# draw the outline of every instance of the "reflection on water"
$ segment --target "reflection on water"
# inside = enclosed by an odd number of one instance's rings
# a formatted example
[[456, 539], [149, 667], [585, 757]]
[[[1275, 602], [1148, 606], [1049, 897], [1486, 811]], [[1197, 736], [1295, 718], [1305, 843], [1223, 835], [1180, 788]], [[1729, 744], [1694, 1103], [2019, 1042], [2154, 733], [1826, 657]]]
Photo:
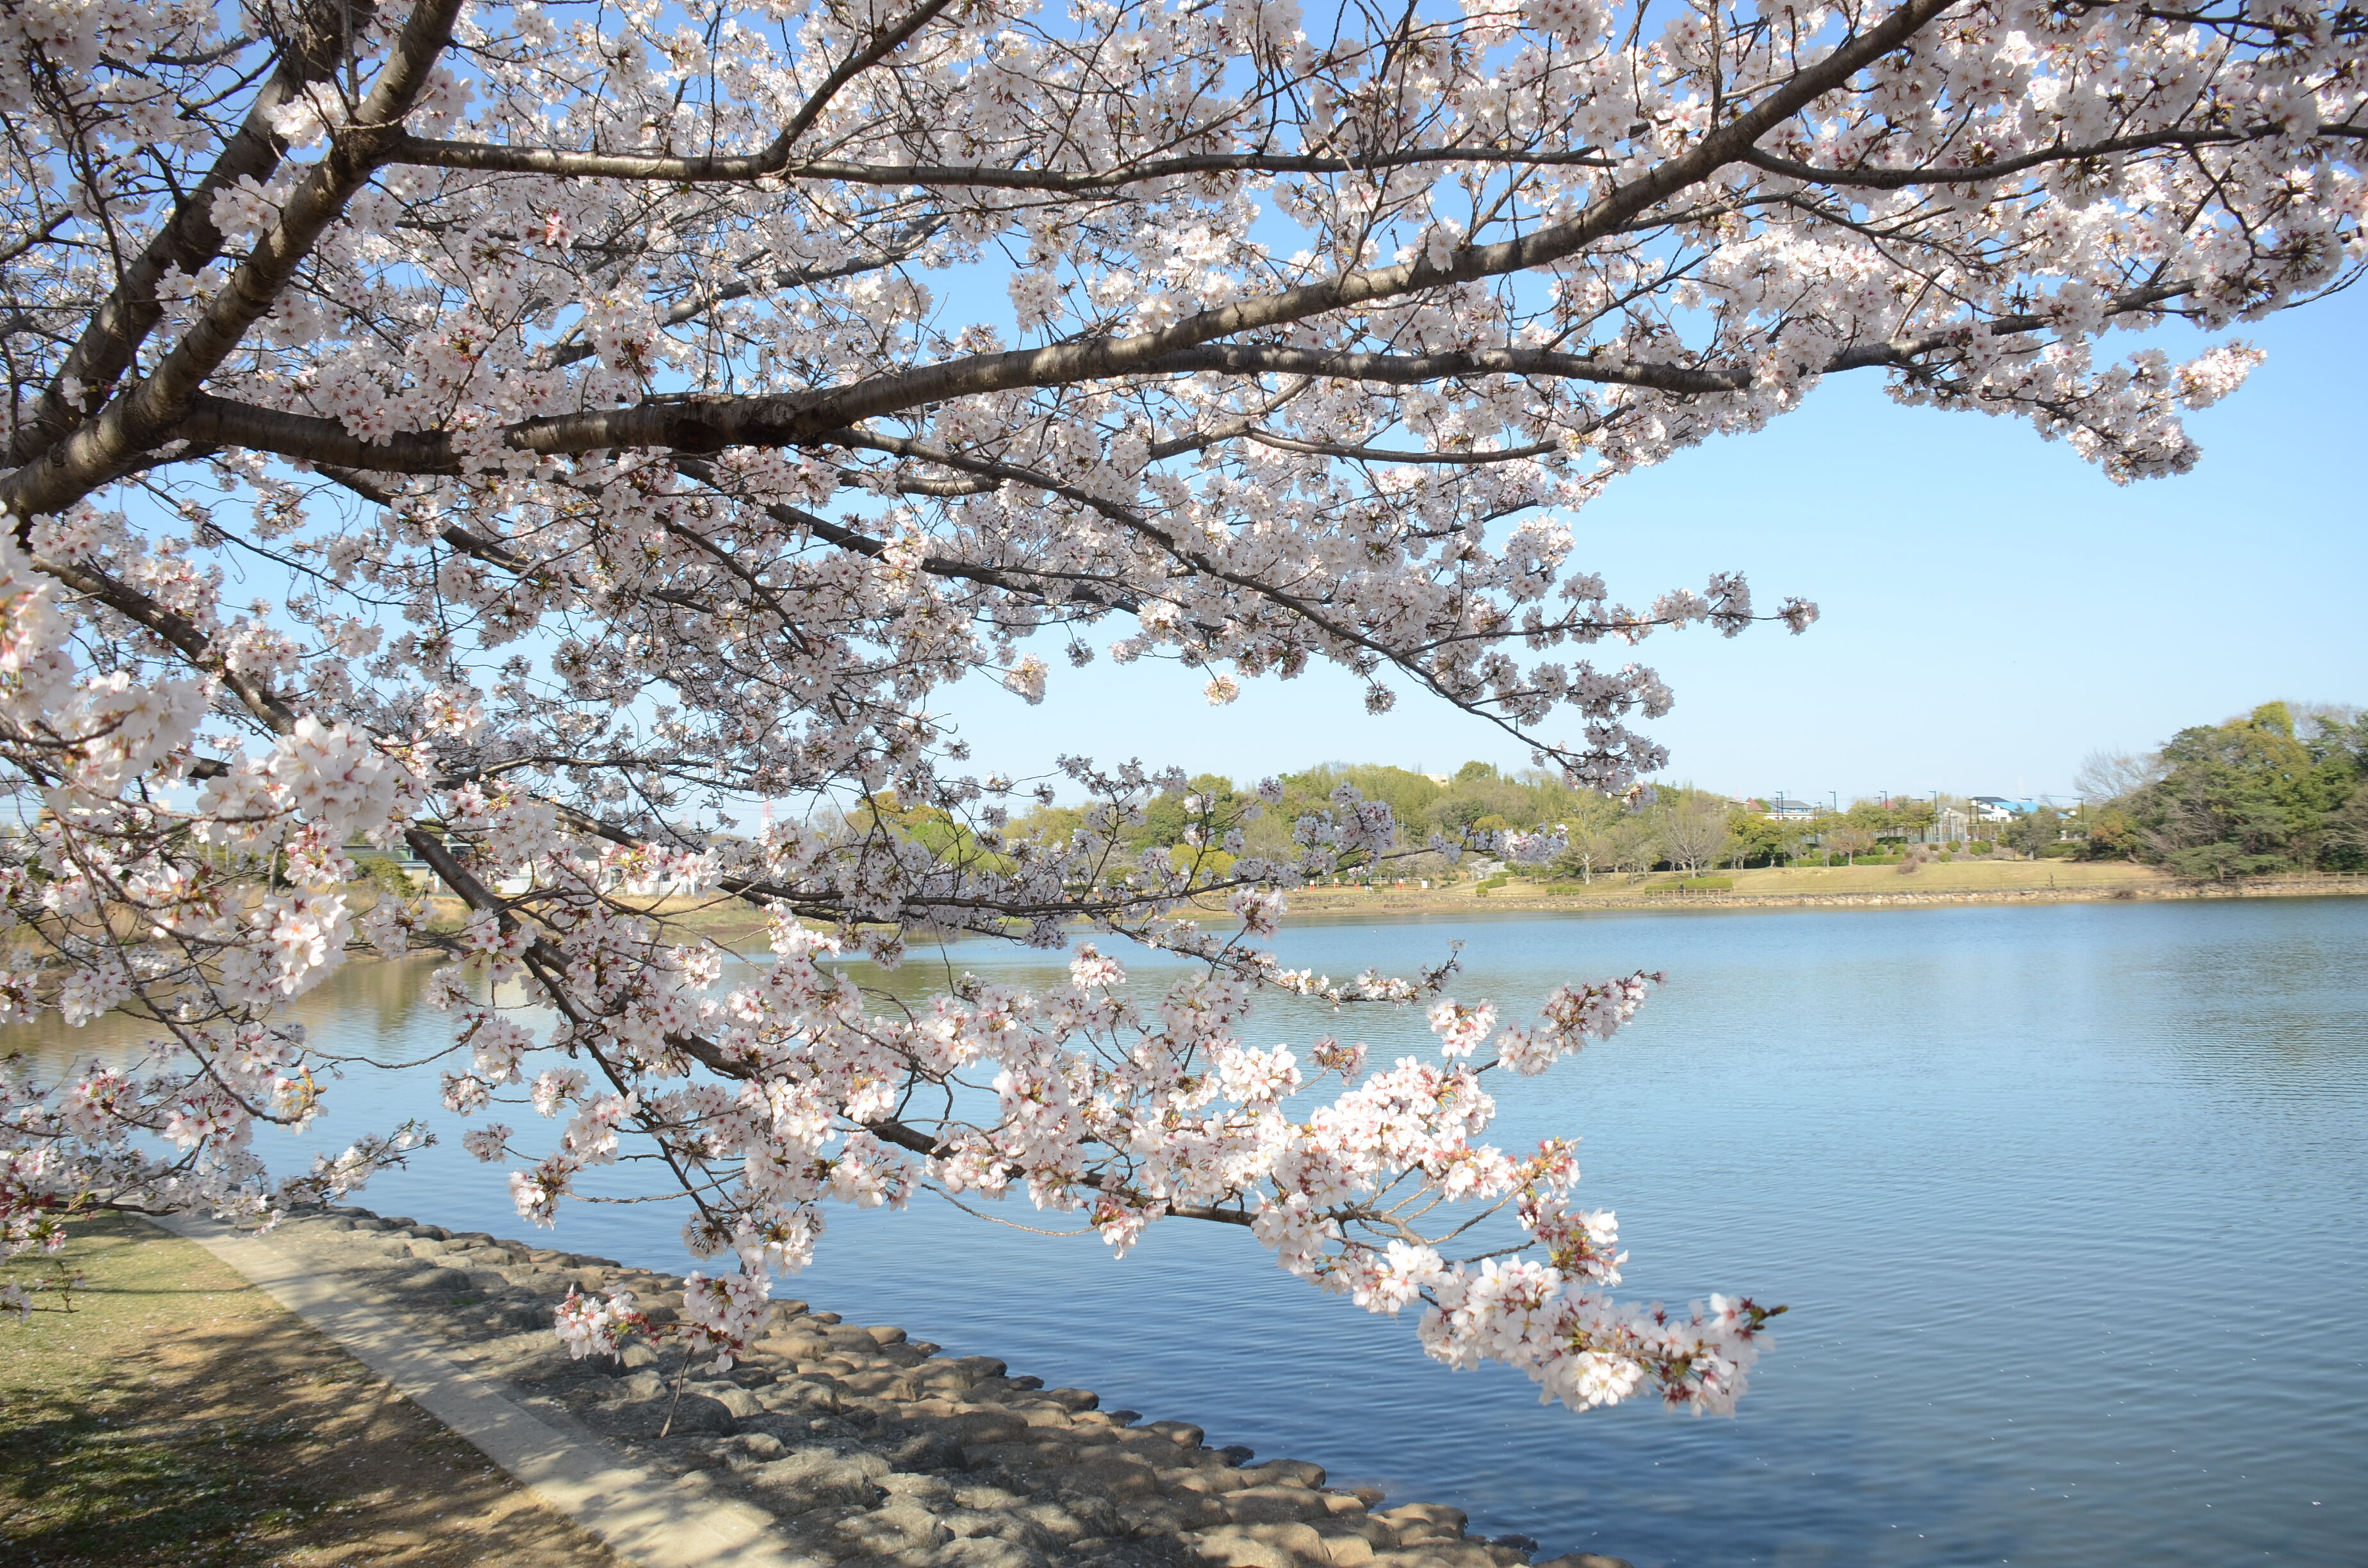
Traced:
[[[358, 1056], [384, 1063], [415, 1063], [450, 1048], [449, 1021], [417, 1003], [422, 983], [438, 960], [421, 958], [396, 962], [363, 959], [346, 962], [318, 987], [282, 1009], [279, 1018], [300, 1022], [331, 1054]], [[76, 1028], [51, 1012], [32, 1024], [0, 1028], [0, 1056], [20, 1055], [20, 1068], [49, 1078], [93, 1056], [115, 1064], [138, 1056], [159, 1029], [113, 1013]]]
[[[1679, 1301], [1729, 1288], [1793, 1304], [1738, 1420], [1701, 1422], [1634, 1408], [1579, 1417], [1540, 1408], [1518, 1374], [1451, 1374], [1414, 1350], [1411, 1323], [1370, 1318], [1281, 1274], [1237, 1234], [1166, 1224], [1120, 1265], [1089, 1238], [1039, 1239], [935, 1207], [838, 1217], [799, 1294], [1163, 1416], [1472, 1512], [1474, 1528], [1660, 1564], [2359, 1563], [2368, 1531], [2368, 1356], [2344, 1324], [2368, 1275], [2368, 899], [2145, 905], [1529, 917], [1291, 927], [1280, 943], [1286, 962], [1349, 974], [1372, 960], [1404, 971], [1467, 939], [1460, 995], [1532, 1005], [1554, 983], [1648, 966], [1671, 977], [1632, 1029], [1537, 1083], [1502, 1090], [1501, 1139], [1583, 1132], [1587, 1200], [1622, 1212], [1631, 1294]], [[354, 964], [299, 1007], [310, 1028], [387, 1061], [438, 1050], [444, 1020], [411, 1005], [423, 965]], [[377, 1208], [515, 1234], [500, 1176], [446, 1142], [366, 1195]], [[563, 1244], [679, 1268], [678, 1211], [648, 1205], [571, 1210]], [[338, 1142], [433, 1104], [436, 1070], [353, 1074], [313, 1142]], [[1380, 1061], [1430, 1043], [1414, 1014], [1333, 1015], [1285, 1001], [1253, 1018], [1258, 1041], [1361, 1029]], [[1050, 984], [1064, 971], [1045, 956], [968, 942], [945, 960], [1003, 981]], [[14, 1032], [45, 1059], [107, 1043], [97, 1028]], [[920, 953], [892, 982], [902, 992], [943, 983], [935, 955]]]

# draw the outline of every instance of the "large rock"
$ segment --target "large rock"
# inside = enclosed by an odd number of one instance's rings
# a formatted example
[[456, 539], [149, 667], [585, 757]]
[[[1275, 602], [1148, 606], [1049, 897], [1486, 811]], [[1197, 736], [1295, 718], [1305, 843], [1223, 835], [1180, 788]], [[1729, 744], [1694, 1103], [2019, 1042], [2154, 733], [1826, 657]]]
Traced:
[[715, 1397], [686, 1389], [673, 1408], [670, 1422], [666, 1418], [666, 1403], [653, 1402], [647, 1408], [671, 1435], [727, 1435], [734, 1431], [736, 1418], [733, 1410]]
[[891, 1441], [881, 1451], [901, 1471], [958, 1471], [965, 1466], [965, 1453], [961, 1444], [944, 1431], [922, 1426]]
[[1329, 1568], [1366, 1568], [1375, 1561], [1376, 1551], [1371, 1541], [1361, 1535], [1318, 1530]]
[[1042, 1552], [1020, 1543], [988, 1536], [957, 1539], [939, 1549], [928, 1559], [930, 1568], [1050, 1568]]
[[1300, 1561], [1311, 1563], [1323, 1563], [1328, 1561], [1324, 1538], [1310, 1526], [1300, 1522], [1279, 1522], [1236, 1528], [1249, 1538], [1283, 1547]]
[[882, 1494], [875, 1476], [887, 1474], [885, 1463], [875, 1460], [877, 1471], [868, 1471], [861, 1459], [842, 1455], [828, 1448], [808, 1447], [791, 1450], [785, 1458], [757, 1465], [746, 1473], [766, 1505], [780, 1513], [793, 1514], [826, 1506], [872, 1506]]
[[467, 1274], [449, 1267], [413, 1267], [391, 1274], [386, 1282], [391, 1288], [405, 1294], [448, 1299], [476, 1294], [476, 1289]]
[[1064, 1487], [1116, 1501], [1151, 1495], [1158, 1490], [1157, 1478], [1151, 1467], [1130, 1458], [1116, 1455], [1085, 1460], [1068, 1468], [1060, 1480]]
[[841, 1375], [843, 1382], [851, 1392], [870, 1398], [901, 1401], [916, 1397], [919, 1391], [907, 1375], [894, 1369], [852, 1367]]
[[837, 1410], [839, 1406], [839, 1394], [836, 1386], [803, 1378], [793, 1378], [778, 1381], [753, 1392], [751, 1396], [761, 1408], [772, 1413], [798, 1416], [809, 1416]]
[[840, 1521], [836, 1529], [851, 1545], [863, 1551], [883, 1555], [929, 1551], [953, 1539], [951, 1531], [928, 1511], [907, 1499], [899, 1499], [875, 1511], [857, 1514]]
[[1030, 1435], [1028, 1424], [1019, 1414], [1000, 1409], [978, 1409], [948, 1417], [941, 1424], [941, 1430], [966, 1448], [982, 1447], [1026, 1440]]
[[1520, 1553], [1511, 1549], [1489, 1547], [1459, 1539], [1442, 1539], [1407, 1545], [1393, 1551], [1375, 1552], [1374, 1562], [1378, 1568], [1504, 1568], [1521, 1560]]
[[1243, 1473], [1261, 1484], [1275, 1484], [1321, 1488], [1325, 1483], [1326, 1473], [1323, 1468], [1309, 1461], [1283, 1459], [1244, 1469]]
[[1057, 1440], [1039, 1439], [962, 1444], [965, 1463], [973, 1468], [991, 1468], [1023, 1472], [1072, 1469], [1078, 1462], [1075, 1449]]
[[1453, 1539], [1462, 1537], [1469, 1518], [1463, 1510], [1443, 1505], [1414, 1503], [1381, 1511], [1377, 1517], [1392, 1524], [1407, 1542], [1429, 1539]]
[[1083, 1539], [1122, 1535], [1125, 1528], [1117, 1505], [1106, 1497], [1069, 1489], [1063, 1492], [1058, 1502], [1040, 1500], [1019, 1504], [1009, 1511], [1046, 1532], [1052, 1539], [1065, 1544]]
[[928, 1369], [932, 1379], [960, 1380], [962, 1387], [967, 1388], [991, 1378], [1002, 1378], [1008, 1370], [1007, 1364], [1000, 1359], [985, 1357], [964, 1357], [934, 1360]]
[[1198, 1559], [1217, 1568], [1301, 1568], [1300, 1559], [1286, 1544], [1256, 1537], [1236, 1526], [1181, 1539]]
[[514, 1295], [505, 1288], [500, 1298], [488, 1302], [484, 1321], [495, 1332], [552, 1331], [553, 1322], [552, 1309], [548, 1303], [528, 1297]]
[[671, 1389], [655, 1371], [644, 1370], [620, 1380], [588, 1380], [598, 1402], [587, 1414], [591, 1424], [606, 1431], [634, 1437], [654, 1437], [663, 1428], [672, 1436], [730, 1434], [734, 1428], [735, 1418], [730, 1409], [701, 1392], [685, 1389], [677, 1404]]
[[722, 1381], [702, 1381], [692, 1386], [695, 1392], [721, 1405], [736, 1419], [749, 1419], [766, 1414], [765, 1407], [752, 1392], [734, 1383]]
[[1208, 1494], [1225, 1494], [1258, 1485], [1257, 1478], [1243, 1471], [1219, 1464], [1163, 1469], [1159, 1473], [1163, 1485], [1170, 1491], [1189, 1491]]
[[788, 1448], [776, 1435], [762, 1431], [747, 1431], [736, 1435], [732, 1441], [736, 1465], [746, 1466], [769, 1462], [785, 1457]]
[[1130, 1500], [1119, 1506], [1119, 1511], [1133, 1535], [1175, 1535], [1221, 1527], [1233, 1521], [1222, 1503], [1213, 1497], [1185, 1492], [1167, 1495]]
[[958, 1508], [953, 1483], [939, 1475], [906, 1472], [901, 1469], [878, 1479], [882, 1488], [892, 1495], [907, 1498], [942, 1517]]
[[1247, 1526], [1276, 1524], [1326, 1517], [1329, 1512], [1324, 1494], [1296, 1487], [1275, 1485], [1259, 1485], [1228, 1494], [1217, 1500], [1234, 1523]]

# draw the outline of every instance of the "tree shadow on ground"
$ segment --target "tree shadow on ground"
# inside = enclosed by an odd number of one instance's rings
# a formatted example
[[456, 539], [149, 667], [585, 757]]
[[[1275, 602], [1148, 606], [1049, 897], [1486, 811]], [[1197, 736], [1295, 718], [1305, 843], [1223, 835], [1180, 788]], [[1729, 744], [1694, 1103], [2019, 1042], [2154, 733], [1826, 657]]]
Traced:
[[0, 1355], [0, 1568], [321, 1568], [357, 1562], [378, 1568], [460, 1568], [484, 1562], [531, 1568], [618, 1568], [600, 1543], [539, 1506], [481, 1455], [336, 1347], [188, 1244], [132, 1221], [101, 1221], [77, 1240], [72, 1263], [86, 1275], [69, 1312], [40, 1312]]

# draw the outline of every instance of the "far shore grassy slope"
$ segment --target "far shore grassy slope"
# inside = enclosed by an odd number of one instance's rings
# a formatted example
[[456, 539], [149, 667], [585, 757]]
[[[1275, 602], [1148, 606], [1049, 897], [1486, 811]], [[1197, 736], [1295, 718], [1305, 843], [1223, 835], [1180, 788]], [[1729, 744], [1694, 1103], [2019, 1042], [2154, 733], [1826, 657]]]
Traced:
[[[1769, 868], [1713, 872], [1700, 880], [1668, 871], [1638, 876], [1605, 872], [1588, 881], [1546, 871], [1486, 886], [1470, 877], [1424, 889], [1417, 878], [1392, 879], [1368, 886], [1311, 885], [1289, 893], [1290, 919], [1383, 916], [1426, 917], [1479, 913], [1621, 911], [1839, 906], [1907, 907], [1941, 903], [2001, 903], [2368, 895], [2368, 874], [2309, 873], [2212, 881], [2183, 880], [2155, 868], [2126, 862], [1968, 859], [1902, 867], [1898, 865]], [[763, 930], [765, 917], [735, 899], [626, 899], [657, 915], [685, 934], [737, 942]], [[467, 915], [459, 899], [433, 899], [438, 925], [456, 928]], [[1220, 899], [1203, 900], [1212, 921], [1229, 919]]]
[[1407, 887], [1309, 887], [1291, 894], [1291, 913], [1301, 918], [1359, 913], [1428, 915], [1486, 911], [1625, 910], [1729, 907], [1907, 906], [1919, 904], [2151, 900], [2368, 893], [2368, 876], [2320, 874], [2212, 882], [2184, 881], [2150, 867], [2123, 862], [1969, 860], [1902, 865], [1769, 868], [1710, 873], [1698, 880], [1666, 871], [1641, 877], [1600, 873], [1589, 881], [1551, 874], [1510, 878], [1494, 888], [1465, 881], [1423, 890], [1410, 879]]

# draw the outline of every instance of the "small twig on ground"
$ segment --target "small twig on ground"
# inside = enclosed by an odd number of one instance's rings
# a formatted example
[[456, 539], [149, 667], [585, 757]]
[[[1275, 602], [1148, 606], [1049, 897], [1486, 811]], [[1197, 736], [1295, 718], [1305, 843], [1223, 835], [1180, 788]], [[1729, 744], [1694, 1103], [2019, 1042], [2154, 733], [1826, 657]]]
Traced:
[[686, 1352], [675, 1381], [674, 1394], [666, 1418], [657, 1436], [661, 1440], [668, 1436], [686, 1383], [691, 1357]]
[[[55, 1278], [24, 1282], [0, 1280], [0, 1313], [14, 1312], [21, 1320], [39, 1311], [74, 1314], [73, 1292], [84, 1284], [85, 1277], [81, 1272], [68, 1269], [63, 1263], [54, 1263]], [[41, 1295], [54, 1295], [58, 1304], [47, 1306], [38, 1304], [35, 1298]]]

